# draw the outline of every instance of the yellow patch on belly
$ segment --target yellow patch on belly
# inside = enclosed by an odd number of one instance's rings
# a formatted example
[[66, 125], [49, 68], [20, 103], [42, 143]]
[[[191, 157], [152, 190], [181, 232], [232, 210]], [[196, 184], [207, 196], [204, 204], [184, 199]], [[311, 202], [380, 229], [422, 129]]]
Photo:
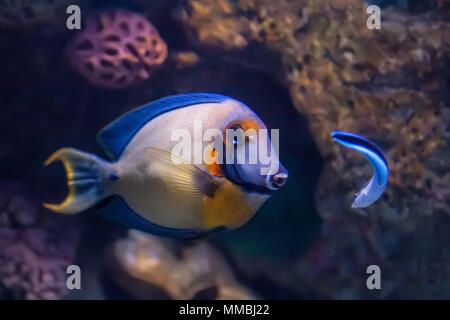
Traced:
[[205, 199], [203, 203], [203, 208], [204, 224], [207, 229], [211, 229], [222, 226], [232, 229], [238, 228], [247, 222], [256, 212], [265, 200], [257, 200], [242, 191], [242, 190], [239, 186], [235, 185], [228, 181], [225, 181], [216, 191], [213, 197]]

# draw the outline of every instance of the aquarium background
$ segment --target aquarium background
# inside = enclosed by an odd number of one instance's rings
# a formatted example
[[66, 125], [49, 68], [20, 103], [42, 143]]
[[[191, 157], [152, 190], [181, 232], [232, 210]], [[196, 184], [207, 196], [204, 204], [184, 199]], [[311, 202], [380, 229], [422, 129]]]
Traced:
[[[0, 299], [414, 299], [450, 299], [450, 88], [450, 0], [394, 1], [330, 0], [129, 0], [118, 1], [70, 0], [0, 0]], [[74, 216], [57, 215], [42, 208], [42, 202], [59, 202], [66, 196], [63, 165], [43, 166], [45, 159], [60, 147], [70, 146], [105, 157], [95, 138], [98, 131], [124, 112], [167, 95], [193, 92], [214, 92], [231, 96], [250, 106], [270, 128], [280, 129], [280, 159], [291, 174], [286, 186], [276, 193], [251, 221], [238, 230], [197, 241], [175, 241], [127, 230], [95, 215], [95, 208]], [[361, 155], [333, 143], [330, 135], [333, 129], [357, 133], [381, 145], [390, 167], [389, 184], [383, 197], [367, 209], [350, 209], [353, 196], [371, 177], [371, 167]], [[66, 267], [78, 264], [82, 275], [82, 290], [67, 290]], [[82, 30], [68, 30], [66, 8], [76, 3], [81, 8]], [[381, 30], [368, 30], [366, 7], [371, 4], [381, 6]], [[381, 267], [382, 290], [368, 290], [366, 283], [369, 265]], [[108, 31], [115, 51], [108, 53], [106, 46], [95, 52], [88, 51], [101, 44]], [[107, 55], [107, 61], [89, 59]], [[120, 17], [125, 25], [113, 22]], [[145, 20], [142, 28], [135, 23]]]

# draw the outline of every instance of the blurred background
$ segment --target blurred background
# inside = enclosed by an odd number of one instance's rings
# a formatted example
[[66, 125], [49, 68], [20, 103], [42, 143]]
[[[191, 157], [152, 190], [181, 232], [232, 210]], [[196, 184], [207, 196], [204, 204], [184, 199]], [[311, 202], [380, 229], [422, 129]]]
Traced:
[[[0, 299], [416, 299], [450, 299], [450, 0], [395, 1], [331, 0], [109, 0], [0, 0]], [[194, 92], [216, 92], [236, 98], [251, 107], [270, 128], [280, 128], [280, 157], [290, 175], [287, 185], [275, 194], [249, 223], [238, 230], [195, 242], [168, 240], [122, 228], [97, 216], [94, 209], [75, 216], [59, 216], [42, 208], [42, 202], [60, 202], [67, 193], [62, 165], [42, 166], [46, 158], [59, 147], [71, 146], [105, 157], [95, 138], [98, 131], [124, 112], [167, 95]], [[352, 196], [371, 178], [371, 167], [363, 157], [332, 142], [330, 135], [334, 129], [357, 133], [381, 145], [390, 167], [390, 180], [384, 196], [368, 209], [351, 209]], [[82, 274], [82, 290], [66, 290], [66, 266], [79, 264]], [[368, 290], [366, 268], [373, 264], [381, 266], [382, 290]], [[381, 30], [368, 30], [366, 7], [372, 3], [381, 7]], [[68, 30], [66, 8], [77, 4], [81, 10], [81, 30]]]

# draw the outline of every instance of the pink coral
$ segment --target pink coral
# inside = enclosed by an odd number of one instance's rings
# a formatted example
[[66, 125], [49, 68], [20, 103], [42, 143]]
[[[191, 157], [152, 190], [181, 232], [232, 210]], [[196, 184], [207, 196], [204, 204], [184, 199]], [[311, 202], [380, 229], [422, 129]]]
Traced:
[[42, 247], [50, 243], [44, 239], [46, 233], [38, 229], [31, 229], [20, 231], [4, 230], [0, 229], [0, 237], [8, 232], [9, 240], [8, 246], [2, 246], [2, 250], [0, 254], [0, 273], [1, 281], [7, 289], [15, 290], [19, 290], [25, 299], [59, 299], [67, 293], [66, 282], [67, 276], [65, 272], [67, 266], [71, 264], [71, 259], [64, 257], [45, 257], [40, 255], [34, 248], [36, 245]]
[[75, 255], [76, 244], [78, 240], [78, 230], [65, 230], [50, 217], [46, 217], [38, 208], [37, 203], [21, 192], [20, 184], [0, 183], [0, 284], [16, 298], [35, 299], [58, 299], [67, 294], [66, 279], [66, 268], [71, 265]]
[[112, 89], [118, 89], [125, 88], [149, 78], [154, 70], [167, 59], [167, 45], [161, 38], [155, 27], [141, 15], [121, 9], [117, 9], [98, 13], [88, 19], [86, 27], [67, 47], [67, 52], [71, 67], [84, 76], [92, 84]]

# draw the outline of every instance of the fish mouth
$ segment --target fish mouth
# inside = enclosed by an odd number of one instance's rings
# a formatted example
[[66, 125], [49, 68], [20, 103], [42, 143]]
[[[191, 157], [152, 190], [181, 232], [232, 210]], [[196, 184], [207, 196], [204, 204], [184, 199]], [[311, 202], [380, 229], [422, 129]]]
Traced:
[[226, 178], [232, 182], [240, 186], [245, 191], [251, 193], [251, 192], [266, 195], [271, 195], [278, 189], [272, 189], [266, 186], [262, 186], [243, 180], [239, 172], [239, 168], [236, 167], [235, 164], [222, 164], [222, 170]]
[[286, 182], [288, 177], [288, 173], [286, 172], [281, 172], [279, 173], [266, 175], [266, 183], [269, 189], [271, 189], [275, 191], [278, 190], [285, 185]]

